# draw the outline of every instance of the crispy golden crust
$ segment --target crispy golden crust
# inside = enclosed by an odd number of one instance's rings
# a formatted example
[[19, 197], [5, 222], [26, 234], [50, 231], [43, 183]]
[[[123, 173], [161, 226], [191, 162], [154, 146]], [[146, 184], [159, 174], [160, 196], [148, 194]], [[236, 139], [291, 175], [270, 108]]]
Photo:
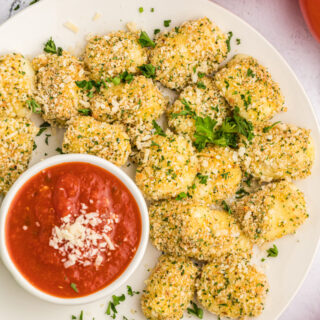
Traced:
[[303, 193], [291, 182], [283, 181], [268, 184], [264, 186], [258, 191], [248, 195], [233, 204], [232, 211], [240, 223], [243, 230], [251, 240], [259, 244], [277, 239], [288, 234], [295, 233], [299, 226], [305, 221], [308, 216], [306, 209], [306, 205]]
[[278, 84], [273, 81], [269, 72], [252, 57], [243, 55], [236, 55], [225, 67], [215, 74], [215, 84], [232, 108], [239, 107], [240, 115], [255, 124], [258, 124], [272, 118], [274, 114], [281, 111], [285, 111], [284, 105], [284, 99], [280, 91]]
[[130, 73], [136, 73], [139, 71], [137, 67], [147, 63], [147, 48], [142, 48], [138, 41], [139, 37], [139, 33], [119, 31], [102, 36], [95, 35], [89, 40], [86, 46], [84, 60], [86, 67], [89, 69], [91, 78], [97, 81], [118, 75], [123, 72], [127, 71]]
[[172, 200], [168, 201], [154, 202], [149, 208], [150, 224], [150, 237], [152, 242], [156, 248], [169, 254], [181, 256], [186, 256], [200, 260], [209, 261], [216, 257], [232, 254], [239, 255], [247, 257], [251, 255], [252, 246], [248, 239], [244, 236], [233, 217], [225, 211], [212, 210], [206, 206], [187, 201]]
[[138, 165], [136, 175], [136, 182], [139, 187], [147, 198], [155, 200], [168, 198], [177, 196], [180, 192], [187, 192], [188, 186], [192, 185], [197, 172], [197, 159], [190, 141], [182, 136], [173, 134], [167, 130], [166, 136], [154, 135], [151, 139], [151, 146], [143, 150], [141, 157], [142, 161]]
[[15, 118], [1, 117], [0, 120], [0, 193], [6, 193], [18, 177], [22, 173], [26, 170], [32, 153], [34, 142], [34, 138], [38, 131], [38, 128], [31, 122], [23, 118]]
[[141, 298], [141, 302], [142, 310], [147, 319], [154, 320], [176, 320], [180, 319], [187, 308], [194, 295], [195, 287], [195, 282], [198, 270], [191, 261], [183, 257], [176, 257], [164, 255], [159, 258], [158, 263], [151, 275], [146, 281], [146, 288]]
[[30, 117], [31, 112], [27, 105], [27, 100], [31, 99], [34, 89], [34, 72], [30, 62], [20, 54], [12, 53], [0, 57], [0, 117]]
[[161, 34], [155, 39], [156, 46], [151, 52], [150, 59], [151, 63], [156, 67], [156, 79], [165, 86], [172, 89], [183, 89], [189, 82], [198, 82], [198, 72], [210, 74], [217, 70], [218, 66], [226, 57], [228, 51], [226, 42], [227, 36], [213, 23], [207, 18], [200, 19], [186, 22], [179, 27], [174, 29], [169, 32]]
[[228, 148], [215, 146], [213, 147], [208, 147], [198, 154], [199, 169], [194, 183], [194, 187], [188, 191], [192, 197], [195, 202], [196, 201], [208, 204], [214, 204], [218, 201], [227, 199], [234, 195], [238, 188], [241, 182], [242, 174], [237, 158], [236, 152]]
[[82, 108], [81, 105], [84, 98], [80, 88], [76, 85], [75, 81], [81, 81], [86, 79], [83, 63], [66, 51], [64, 51], [60, 57], [56, 54], [43, 54], [33, 59], [33, 66], [36, 71], [36, 100], [41, 105], [43, 113], [43, 118], [52, 125], [65, 126], [67, 121], [78, 114], [78, 110]]
[[195, 113], [195, 115], [202, 117], [209, 117], [216, 120], [218, 125], [220, 125], [228, 113], [230, 108], [227, 104], [225, 100], [220, 94], [215, 86], [214, 81], [210, 78], [204, 77], [198, 80], [201, 81], [201, 85], [193, 84], [188, 86], [180, 93], [179, 97], [171, 107], [167, 110], [169, 126], [174, 129], [178, 133], [187, 135], [193, 139], [195, 128], [195, 121], [193, 116], [183, 114], [186, 110], [186, 108], [190, 108], [190, 111]]
[[63, 146], [63, 152], [68, 153], [84, 153], [96, 155], [109, 161], [120, 167], [125, 164], [131, 151], [129, 139], [122, 126], [118, 124], [110, 124], [97, 121], [91, 117], [79, 116], [68, 122], [68, 128], [64, 135]]
[[241, 160], [241, 165], [246, 172], [261, 180], [267, 182], [282, 179], [299, 179], [304, 178], [311, 174], [311, 170], [314, 160], [314, 147], [312, 138], [309, 130], [286, 124], [277, 124], [264, 133], [271, 125], [271, 123], [267, 123], [263, 126], [255, 129], [255, 136], [251, 142], [240, 144], [239, 153]]
[[215, 314], [222, 317], [229, 317], [235, 319], [244, 319], [248, 317], [260, 315], [264, 307], [266, 296], [269, 288], [266, 275], [258, 271], [253, 265], [249, 265], [246, 260], [241, 260], [225, 259], [223, 260], [215, 260], [204, 266], [201, 273], [200, 279], [197, 280], [197, 297], [199, 301], [206, 309]]

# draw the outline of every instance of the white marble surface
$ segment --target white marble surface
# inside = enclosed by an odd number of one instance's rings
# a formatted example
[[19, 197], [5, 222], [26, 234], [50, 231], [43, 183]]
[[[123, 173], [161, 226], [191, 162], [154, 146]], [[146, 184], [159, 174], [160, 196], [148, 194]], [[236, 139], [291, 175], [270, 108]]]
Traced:
[[[313, 39], [304, 23], [302, 16], [300, 12], [297, 0], [213, 0], [217, 3], [233, 12], [242, 18], [254, 27], [274, 45], [289, 63], [297, 75], [304, 87], [320, 120], [320, 44]], [[318, 252], [311, 269], [302, 287], [290, 305], [281, 317], [280, 320], [316, 320], [320, 319], [320, 273], [320, 252]], [[29, 5], [32, 0], [0, 0], [0, 24], [12, 15]]]

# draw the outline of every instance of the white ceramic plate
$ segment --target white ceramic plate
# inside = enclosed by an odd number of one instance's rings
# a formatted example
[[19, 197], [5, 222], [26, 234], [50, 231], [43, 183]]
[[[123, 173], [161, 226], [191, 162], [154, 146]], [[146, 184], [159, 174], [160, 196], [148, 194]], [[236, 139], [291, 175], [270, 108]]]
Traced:
[[[164, 29], [162, 21], [172, 19], [171, 28], [186, 20], [207, 16], [216, 22], [225, 32], [233, 31], [232, 49], [229, 58], [236, 53], [245, 53], [254, 56], [264, 65], [268, 67], [275, 80], [279, 83], [286, 100], [288, 112], [276, 118], [290, 123], [311, 128], [316, 147], [316, 158], [312, 176], [305, 180], [296, 183], [305, 193], [311, 218], [298, 230], [296, 235], [286, 237], [276, 242], [280, 255], [276, 258], [268, 258], [265, 263], [271, 289], [267, 301], [265, 309], [259, 320], [276, 320], [299, 288], [309, 268], [316, 250], [320, 233], [320, 203], [318, 194], [320, 189], [320, 162], [318, 158], [320, 142], [319, 129], [308, 98], [289, 66], [279, 54], [260, 34], [240, 19], [226, 10], [206, 0], [55, 0], [45, 0], [24, 10], [0, 27], [0, 54], [14, 51], [22, 53], [31, 58], [42, 51], [43, 45], [51, 35], [58, 45], [66, 49], [75, 48], [78, 53], [83, 47], [87, 33], [104, 33], [123, 28], [127, 22], [134, 21], [151, 35], [156, 27]], [[110, 318], [104, 314], [108, 299], [80, 307], [59, 306], [43, 302], [32, 296], [18, 286], [5, 268], [0, 263], [0, 319], [13, 320], [69, 320], [72, 314], [78, 315], [84, 309], [84, 320], [104, 320]], [[157, 251], [149, 244], [144, 260], [135, 274], [127, 283], [135, 290], [142, 290], [144, 280], [155, 263], [158, 255]], [[31, 165], [45, 157], [45, 152], [49, 156], [55, 154], [56, 147], [60, 146], [62, 135], [59, 131], [49, 139], [49, 147], [44, 142], [45, 133], [38, 139]], [[130, 320], [144, 319], [139, 306], [139, 296], [129, 297], [118, 307], [119, 313], [117, 319], [122, 319], [123, 314]], [[79, 27], [79, 31], [76, 35], [62, 25], [69, 20]], [[101, 13], [101, 19], [94, 21], [92, 19], [96, 12]], [[216, 319], [214, 315], [205, 314], [204, 319]], [[116, 294], [127, 292], [125, 285]], [[241, 39], [240, 46], [235, 43], [236, 37]], [[139, 14], [138, 7], [144, 7], [144, 12]], [[41, 119], [36, 119], [37, 123], [41, 123]], [[125, 168], [126, 172], [130, 172], [130, 168]], [[154, 7], [154, 12], [149, 11]], [[185, 314], [185, 318], [191, 317]]]

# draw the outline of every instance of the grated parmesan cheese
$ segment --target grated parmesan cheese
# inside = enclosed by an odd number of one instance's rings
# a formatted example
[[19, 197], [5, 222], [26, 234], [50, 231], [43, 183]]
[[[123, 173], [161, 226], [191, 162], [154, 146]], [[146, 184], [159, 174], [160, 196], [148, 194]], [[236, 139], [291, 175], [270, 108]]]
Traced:
[[64, 26], [65, 27], [71, 31], [75, 33], [78, 33], [79, 29], [78, 26], [77, 26], [71, 22], [69, 21], [68, 21], [63, 24]]

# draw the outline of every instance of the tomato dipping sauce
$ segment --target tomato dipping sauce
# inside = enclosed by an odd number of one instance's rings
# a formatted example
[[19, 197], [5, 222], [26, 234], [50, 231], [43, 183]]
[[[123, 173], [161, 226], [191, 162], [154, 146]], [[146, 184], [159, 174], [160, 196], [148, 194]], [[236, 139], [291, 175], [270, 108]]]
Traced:
[[104, 169], [88, 163], [76, 162], [69, 162], [46, 168], [28, 180], [16, 195], [11, 204], [6, 221], [6, 242], [10, 257], [21, 274], [34, 286], [48, 294], [62, 298], [73, 298], [85, 296], [100, 290], [116, 280], [125, 270], [135, 255], [140, 242], [142, 227], [141, 215], [137, 204], [133, 196], [124, 184], [116, 177]]

